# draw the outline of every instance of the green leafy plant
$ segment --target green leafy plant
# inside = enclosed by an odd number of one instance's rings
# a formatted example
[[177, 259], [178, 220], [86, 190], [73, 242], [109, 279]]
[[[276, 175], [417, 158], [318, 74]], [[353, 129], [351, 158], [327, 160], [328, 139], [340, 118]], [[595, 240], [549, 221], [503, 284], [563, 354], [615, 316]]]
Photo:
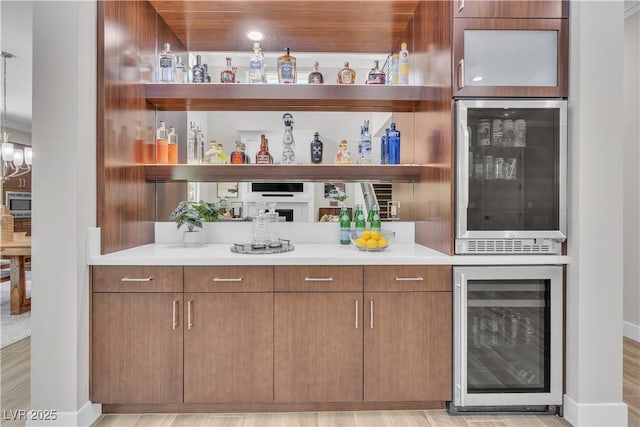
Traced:
[[217, 204], [200, 200], [199, 202], [187, 201], [183, 201], [179, 202], [175, 210], [170, 215], [170, 219], [175, 221], [178, 229], [184, 224], [191, 233], [196, 227], [203, 228], [203, 222], [210, 222], [217, 221], [220, 215], [220, 211]]

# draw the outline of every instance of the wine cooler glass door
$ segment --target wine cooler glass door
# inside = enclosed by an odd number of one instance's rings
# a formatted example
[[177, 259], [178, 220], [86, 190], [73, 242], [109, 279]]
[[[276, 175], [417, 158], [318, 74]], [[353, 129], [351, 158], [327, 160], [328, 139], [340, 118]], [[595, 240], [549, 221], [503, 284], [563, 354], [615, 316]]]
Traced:
[[561, 314], [562, 284], [560, 267], [479, 267], [475, 268], [456, 268], [456, 291], [460, 293], [458, 312], [455, 319], [460, 321], [455, 340], [462, 353], [456, 367], [460, 369], [460, 382], [463, 405], [548, 405], [561, 403], [560, 383], [561, 360], [557, 359], [561, 352], [561, 337], [562, 325]]

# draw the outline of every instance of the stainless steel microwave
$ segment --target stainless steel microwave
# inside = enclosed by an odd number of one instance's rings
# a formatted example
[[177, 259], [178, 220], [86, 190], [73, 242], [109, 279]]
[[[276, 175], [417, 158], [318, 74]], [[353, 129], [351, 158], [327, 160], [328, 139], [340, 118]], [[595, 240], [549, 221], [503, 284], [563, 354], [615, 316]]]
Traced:
[[10, 214], [15, 218], [31, 218], [31, 192], [5, 192], [5, 203], [9, 210]]

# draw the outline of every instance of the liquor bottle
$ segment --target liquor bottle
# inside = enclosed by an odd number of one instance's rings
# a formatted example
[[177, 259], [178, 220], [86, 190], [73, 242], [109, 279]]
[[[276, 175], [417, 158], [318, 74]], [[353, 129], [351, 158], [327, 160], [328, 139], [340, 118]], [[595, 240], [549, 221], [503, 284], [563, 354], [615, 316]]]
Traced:
[[388, 164], [389, 162], [389, 147], [388, 143], [387, 134], [389, 129], [387, 128], [385, 132], [386, 133], [381, 136], [381, 164]]
[[211, 83], [211, 77], [208, 70], [208, 64], [203, 64], [204, 68], [204, 77], [205, 83]]
[[161, 164], [168, 164], [168, 132], [165, 126], [164, 121], [160, 121], [160, 125], [156, 133], [156, 163]]
[[210, 147], [205, 154], [204, 159], [204, 163], [213, 164], [221, 164], [225, 163], [224, 160], [226, 156], [221, 150], [220, 147], [221, 144], [219, 144], [214, 140], [210, 140]]
[[170, 43], [164, 43], [164, 50], [159, 56], [159, 82], [166, 82], [170, 83], [174, 82], [174, 75], [175, 71], [176, 59], [175, 55], [171, 52], [170, 47]]
[[244, 147], [244, 145], [240, 140], [236, 140], [235, 145], [236, 143], [235, 151], [233, 151], [231, 155], [231, 159], [230, 163], [233, 164], [245, 164], [246, 162], [246, 155]]
[[196, 161], [197, 157], [197, 135], [194, 121], [191, 121], [187, 133], [187, 163], [192, 164], [199, 163]]
[[253, 50], [254, 52], [250, 59], [249, 68], [249, 75], [248, 79], [249, 83], [266, 83], [266, 62], [259, 42], [255, 42], [253, 46]]
[[295, 143], [292, 131], [293, 127], [293, 116], [289, 113], [285, 113], [283, 116], [283, 121], [285, 126], [285, 130], [283, 136], [283, 150], [281, 160], [281, 164], [296, 164], [296, 156], [294, 150]]
[[381, 229], [381, 222], [379, 208], [377, 204], [373, 204], [371, 211], [370, 229], [373, 231], [380, 231]]
[[386, 84], [386, 76], [383, 71], [379, 69], [379, 61], [375, 59], [374, 63], [374, 67], [369, 72], [367, 80], [367, 84]]
[[284, 54], [277, 59], [277, 67], [278, 79], [279, 83], [288, 83], [286, 84], [296, 83], [297, 77], [296, 58], [290, 55], [290, 49], [286, 48]]
[[273, 158], [269, 151], [268, 140], [263, 133], [261, 139], [260, 149], [256, 155], [256, 164], [273, 164]]
[[358, 164], [369, 164], [372, 162], [371, 155], [371, 148], [372, 150], [371, 141], [371, 136], [369, 132], [369, 121], [365, 119], [362, 129], [360, 143], [360, 152], [358, 160]]
[[178, 164], [178, 142], [175, 127], [171, 126], [169, 130], [168, 137], [168, 144], [167, 148], [168, 156], [168, 164]]
[[186, 65], [182, 62], [182, 58], [181, 57], [177, 57], [177, 61], [175, 67], [175, 79], [176, 83], [188, 83], [188, 69]]
[[399, 53], [398, 72], [398, 84], [409, 84], [409, 52], [407, 49], [407, 43], [404, 41], [401, 45], [401, 49]]
[[355, 210], [354, 216], [353, 218], [356, 234], [358, 236], [360, 236], [362, 232], [366, 229], [366, 222], [365, 218], [361, 204], [357, 204]]
[[152, 164], [155, 162], [156, 148], [156, 132], [151, 126], [147, 126], [145, 134], [145, 138], [144, 161], [145, 164]]
[[205, 70], [204, 66], [201, 62], [201, 57], [200, 55], [196, 55], [196, 64], [193, 66], [192, 71], [192, 82], [195, 83], [205, 83]]
[[390, 74], [391, 74], [390, 78], [388, 79], [390, 85], [398, 84], [399, 62], [399, 54], [395, 53], [392, 56], [392, 62]]
[[311, 154], [311, 162], [315, 164], [322, 163], [323, 153], [323, 144], [319, 137], [319, 132], [315, 131], [314, 134], [314, 138], [310, 144]]
[[393, 121], [387, 135], [389, 150], [389, 164], [400, 164], [400, 131], [396, 130], [396, 125]]
[[308, 84], [322, 84], [324, 83], [323, 78], [323, 76], [321, 72], [319, 72], [319, 64], [316, 60], [313, 65], [313, 69], [311, 73], [309, 73], [308, 80]]
[[196, 150], [195, 163], [204, 163], [204, 156], [206, 149], [205, 136], [200, 126], [197, 126], [196, 131]]
[[221, 72], [220, 77], [220, 82], [223, 83], [235, 83], [235, 76], [232, 67], [231, 63], [231, 59], [230, 57], [226, 57], [226, 69]]
[[340, 234], [340, 243], [344, 245], [350, 244], [350, 239], [351, 223], [347, 207], [343, 204], [341, 208], [339, 216]]
[[351, 154], [350, 153], [347, 146], [347, 141], [344, 139], [340, 142], [338, 151], [335, 158], [335, 163], [338, 164], [351, 164], [352, 162]]
[[140, 121], [137, 121], [135, 129], [134, 148], [134, 161], [137, 163], [145, 163], [144, 150], [144, 143], [142, 126]]
[[353, 69], [349, 67], [349, 62], [344, 62], [344, 68], [338, 71], [337, 84], [355, 84], [356, 73]]

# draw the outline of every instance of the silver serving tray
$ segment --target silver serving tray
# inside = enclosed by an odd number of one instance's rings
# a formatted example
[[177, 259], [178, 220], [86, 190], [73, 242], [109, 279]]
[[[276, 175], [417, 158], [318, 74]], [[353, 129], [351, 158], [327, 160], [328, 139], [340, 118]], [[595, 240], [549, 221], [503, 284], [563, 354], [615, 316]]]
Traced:
[[279, 244], [260, 245], [260, 246], [249, 243], [235, 243], [231, 246], [230, 250], [234, 253], [245, 254], [275, 254], [289, 252], [294, 250], [295, 246], [291, 244], [289, 240], [280, 239]]

